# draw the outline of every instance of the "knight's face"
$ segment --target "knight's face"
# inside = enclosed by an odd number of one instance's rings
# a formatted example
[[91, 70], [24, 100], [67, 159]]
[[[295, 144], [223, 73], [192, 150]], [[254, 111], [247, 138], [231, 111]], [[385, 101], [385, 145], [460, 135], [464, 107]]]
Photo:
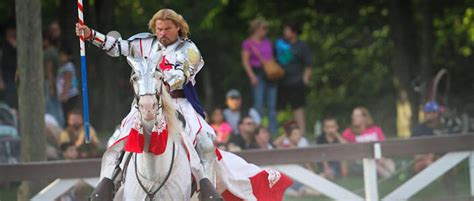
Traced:
[[159, 40], [161, 44], [167, 46], [171, 44], [177, 40], [179, 31], [179, 27], [178, 27], [170, 20], [157, 20], [156, 22], [155, 33]]

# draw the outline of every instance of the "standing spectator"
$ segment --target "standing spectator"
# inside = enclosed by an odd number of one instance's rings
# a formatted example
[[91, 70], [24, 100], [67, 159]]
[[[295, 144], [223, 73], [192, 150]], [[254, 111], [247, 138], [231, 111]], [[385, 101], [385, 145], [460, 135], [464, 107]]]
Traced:
[[239, 134], [239, 124], [238, 124], [241, 119], [242, 116], [249, 116], [253, 119], [252, 120], [257, 126], [260, 125], [261, 120], [260, 116], [257, 111], [253, 108], [247, 109], [242, 109], [242, 99], [239, 91], [235, 89], [232, 89], [227, 92], [226, 97], [226, 103], [228, 107], [224, 110], [223, 115], [224, 113], [224, 119], [231, 125], [233, 132], [234, 136]]
[[271, 141], [271, 136], [268, 129], [265, 127], [260, 127], [255, 137], [255, 141], [259, 149], [273, 149], [274, 147], [274, 146]]
[[[324, 119], [323, 124], [323, 131], [324, 131], [322, 135], [318, 136], [316, 140], [317, 144], [342, 144], [347, 143], [345, 139], [340, 135], [339, 130], [339, 126], [337, 120], [334, 118], [329, 117], [329, 118]], [[335, 161], [322, 161], [322, 170], [321, 176], [332, 179], [337, 176], [341, 176], [345, 177], [348, 173], [347, 165], [343, 162]]]
[[17, 68], [16, 31], [15, 25], [14, 21], [6, 25], [5, 34], [5, 40], [0, 42], [0, 74], [1, 72], [0, 81], [0, 91], [4, 91], [4, 97], [5, 101], [10, 108], [16, 113], [18, 108], [17, 85], [16, 86], [17, 74]]
[[58, 70], [56, 82], [57, 92], [60, 102], [61, 100], [63, 111], [65, 116], [76, 106], [79, 101], [79, 94], [78, 81], [75, 68], [73, 62], [72, 64], [71, 58], [72, 54], [70, 48], [62, 47], [59, 52], [59, 56], [60, 66]]
[[412, 113], [410, 103], [408, 99], [408, 95], [406, 91], [402, 91], [400, 94], [400, 98], [397, 102], [396, 104], [397, 114], [397, 134], [399, 138], [403, 138], [405, 139], [410, 138], [411, 134], [410, 125], [411, 127], [411, 119]]
[[279, 97], [278, 99], [280, 108], [286, 108], [289, 104], [293, 111], [293, 117], [304, 135], [306, 129], [304, 108], [306, 101], [306, 90], [309, 84], [312, 72], [313, 63], [312, 56], [309, 46], [298, 38], [301, 31], [299, 26], [294, 23], [288, 23], [284, 25], [283, 35], [283, 39], [278, 39], [275, 44], [277, 56], [277, 60], [286, 72], [279, 84]]
[[244, 116], [239, 122], [239, 131], [240, 135], [233, 135], [228, 145], [230, 151], [236, 151], [248, 149], [257, 149], [258, 147], [256, 143], [255, 142], [255, 137], [256, 129], [255, 124], [250, 116]]
[[[425, 118], [424, 122], [420, 124], [415, 126], [412, 130], [413, 137], [430, 136], [435, 135], [435, 130], [441, 128], [442, 125], [440, 119], [440, 108], [436, 101], [430, 101], [425, 104], [424, 109]], [[415, 161], [414, 168], [415, 172], [419, 172], [434, 162], [435, 156], [432, 152], [427, 154], [420, 154], [415, 156]]]
[[91, 144], [84, 144], [85, 136], [85, 132], [83, 124], [83, 118], [80, 112], [76, 110], [72, 110], [67, 117], [67, 126], [65, 130], [60, 134], [59, 139], [59, 144], [72, 143], [78, 148], [81, 158], [87, 158], [96, 156], [97, 154], [96, 152], [98, 147], [100, 146], [100, 142], [98, 138], [94, 129], [90, 126], [90, 130]]
[[59, 52], [57, 47], [53, 45], [49, 39], [48, 39], [46, 34], [43, 34], [43, 55], [45, 78], [45, 94], [46, 112], [54, 117], [61, 127], [64, 128], [65, 123], [63, 110], [58, 98], [56, 91], [56, 73], [59, 67]]
[[[344, 130], [342, 135], [347, 142], [354, 143], [373, 142], [384, 141], [385, 137], [382, 129], [375, 124], [368, 110], [364, 107], [357, 107], [353, 110], [352, 117], [352, 122], [351, 127]], [[381, 158], [376, 161], [377, 167], [377, 172], [382, 176], [386, 178], [390, 177], [395, 171], [395, 164], [392, 159]]]
[[48, 39], [52, 45], [56, 47], [60, 47], [61, 45], [61, 27], [59, 21], [55, 20], [49, 24], [48, 31]]
[[217, 108], [212, 112], [211, 121], [211, 127], [215, 130], [217, 139], [216, 140], [216, 144], [219, 146], [224, 145], [228, 142], [232, 132], [232, 128], [229, 123], [225, 122], [222, 110], [223, 109]]
[[250, 22], [250, 26], [249, 29], [250, 35], [247, 39], [243, 41], [241, 55], [242, 59], [242, 63], [249, 78], [252, 86], [253, 98], [253, 107], [258, 111], [261, 116], [265, 116], [263, 114], [264, 102], [266, 102], [269, 120], [269, 128], [271, 133], [277, 133], [278, 127], [276, 118], [277, 112], [276, 113], [277, 93], [277, 85], [276, 81], [269, 81], [263, 69], [263, 65], [262, 61], [267, 61], [273, 59], [273, 55], [272, 42], [267, 38], [268, 26], [266, 21], [260, 18], [257, 18]]

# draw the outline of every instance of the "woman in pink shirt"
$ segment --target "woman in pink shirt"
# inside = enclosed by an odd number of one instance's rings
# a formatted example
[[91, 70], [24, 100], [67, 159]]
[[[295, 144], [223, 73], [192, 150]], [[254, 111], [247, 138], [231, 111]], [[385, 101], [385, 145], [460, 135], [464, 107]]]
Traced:
[[364, 142], [373, 142], [386, 140], [384, 134], [381, 128], [374, 124], [373, 120], [368, 110], [364, 107], [357, 107], [353, 110], [352, 117], [352, 123], [350, 128], [346, 128], [341, 135], [349, 142], [355, 142], [359, 143]]
[[[383, 132], [381, 128], [375, 124], [369, 112], [366, 107], [359, 106], [354, 109], [352, 113], [352, 123], [350, 128], [346, 128], [342, 133], [342, 137], [351, 143], [358, 143], [371, 142], [384, 141], [385, 137]], [[377, 171], [381, 176], [386, 177], [390, 177], [395, 171], [395, 163], [390, 159], [382, 158], [377, 160]]]
[[268, 128], [271, 133], [274, 134], [278, 133], [278, 127], [276, 118], [277, 114], [276, 108], [277, 102], [277, 82], [268, 80], [263, 68], [263, 62], [273, 59], [273, 46], [271, 41], [267, 38], [268, 24], [264, 19], [257, 18], [250, 22], [249, 32], [250, 32], [249, 37], [242, 42], [241, 57], [243, 66], [252, 86], [253, 104], [252, 106], [259, 112], [260, 116], [265, 116], [263, 112], [265, 106], [268, 113], [269, 124]]
[[232, 128], [229, 123], [224, 120], [222, 109], [218, 108], [217, 108], [212, 112], [211, 121], [211, 125], [214, 130], [215, 130], [217, 138], [216, 137], [216, 142], [217, 146], [224, 145], [228, 142], [230, 134], [231, 134], [232, 130]]

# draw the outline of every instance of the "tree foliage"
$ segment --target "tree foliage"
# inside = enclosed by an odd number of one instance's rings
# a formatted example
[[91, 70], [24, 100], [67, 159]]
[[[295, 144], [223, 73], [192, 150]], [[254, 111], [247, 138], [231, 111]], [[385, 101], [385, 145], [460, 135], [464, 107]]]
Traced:
[[[412, 24], [411, 49], [403, 50], [409, 55], [411, 66], [402, 84], [398, 78], [392, 61], [394, 53], [398, 47], [391, 36], [395, 34], [390, 22], [391, 11], [389, 2], [380, 0], [354, 1], [332, 0], [281, 1], [259, 0], [204, 0], [200, 1], [168, 0], [153, 1], [147, 0], [115, 0], [113, 8], [113, 21], [111, 26], [126, 38], [135, 33], [148, 31], [147, 22], [159, 8], [169, 7], [182, 14], [189, 23], [191, 30], [191, 39], [196, 42], [202, 53], [206, 62], [205, 68], [198, 77], [198, 89], [207, 111], [217, 106], [224, 106], [225, 92], [231, 88], [237, 88], [244, 92], [246, 105], [250, 105], [249, 82], [240, 63], [240, 44], [248, 35], [248, 22], [257, 16], [266, 18], [270, 24], [269, 38], [273, 40], [281, 36], [282, 24], [288, 20], [300, 22], [303, 28], [301, 39], [309, 43], [313, 52], [315, 68], [308, 97], [308, 124], [326, 116], [336, 116], [345, 127], [350, 121], [349, 115], [353, 107], [360, 105], [367, 106], [372, 112], [378, 124], [382, 125], [390, 133], [394, 133], [395, 104], [401, 84], [411, 86], [407, 82], [417, 79], [422, 73], [420, 58], [423, 33], [422, 29], [424, 0], [403, 1], [409, 4]], [[474, 88], [474, 74], [471, 68], [474, 59], [474, 0], [440, 1], [431, 2], [433, 37], [431, 53], [430, 77], [440, 69], [445, 68], [449, 70], [451, 87], [449, 93], [443, 95], [449, 97], [449, 106], [458, 109], [473, 112], [474, 108], [472, 104], [474, 97], [471, 93]], [[132, 94], [126, 83], [130, 72], [124, 60], [118, 61], [113, 66], [96, 66], [96, 68], [108, 68], [119, 77], [114, 84], [127, 89], [116, 92], [120, 108], [116, 116], [124, 115], [128, 109]], [[101, 99], [102, 76], [99, 72], [91, 82], [93, 101], [101, 103], [94, 105], [93, 111], [100, 111], [104, 107], [103, 102], [97, 100]], [[60, 2], [56, 0], [45, 0], [43, 4], [43, 19], [53, 19], [58, 16], [60, 12], [77, 12], [57, 10]], [[98, 15], [96, 7], [102, 0], [88, 0], [89, 9], [86, 13], [86, 21]], [[105, 55], [96, 51], [92, 57], [96, 60], [104, 59]], [[1, 2], [0, 11], [8, 11], [8, 2]], [[101, 19], [95, 17], [94, 25], [100, 24]], [[95, 120], [92, 112], [93, 124], [105, 118]], [[99, 30], [106, 33], [111, 30]], [[0, 20], [7, 19], [3, 15]], [[120, 70], [115, 66], [121, 66]]]

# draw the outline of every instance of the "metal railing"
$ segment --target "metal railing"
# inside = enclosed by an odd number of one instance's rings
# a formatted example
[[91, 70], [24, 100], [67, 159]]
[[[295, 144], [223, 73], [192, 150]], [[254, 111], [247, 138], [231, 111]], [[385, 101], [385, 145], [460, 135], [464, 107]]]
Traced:
[[[423, 137], [408, 139], [397, 139], [371, 143], [320, 145], [304, 148], [300, 148], [265, 150], [249, 150], [235, 153], [249, 162], [263, 166], [271, 166], [285, 173], [296, 180], [305, 184], [336, 200], [380, 200], [378, 192], [376, 166], [375, 162], [376, 158], [431, 153], [447, 153], [430, 166], [413, 177], [389, 194], [383, 200], [406, 200], [464, 159], [469, 159], [471, 191], [470, 195], [474, 197], [474, 135], [468, 134], [466, 135], [458, 135]], [[27, 163], [0, 165], [0, 181], [46, 180], [60, 178], [83, 178], [98, 177], [100, 172], [100, 159], [85, 159], [83, 160], [31, 162]], [[363, 160], [364, 172], [365, 199], [323, 178], [294, 164], [300, 164], [310, 162], [333, 160]]]

